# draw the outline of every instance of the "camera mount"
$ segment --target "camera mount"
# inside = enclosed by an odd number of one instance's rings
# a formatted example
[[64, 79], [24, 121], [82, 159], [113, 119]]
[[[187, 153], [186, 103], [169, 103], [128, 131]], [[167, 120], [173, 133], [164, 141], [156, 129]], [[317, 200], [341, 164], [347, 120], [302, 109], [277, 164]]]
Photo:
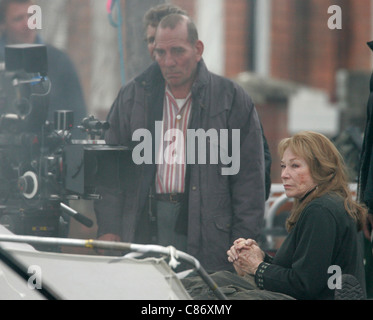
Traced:
[[96, 185], [101, 183], [102, 171], [99, 167], [126, 149], [106, 147], [103, 140], [94, 140], [98, 137], [103, 139], [104, 133], [109, 127], [109, 123], [100, 121], [91, 116], [83, 119], [78, 127], [90, 137], [86, 140], [73, 140], [71, 131], [74, 126], [74, 116], [71, 110], [60, 110], [54, 113], [54, 126], [47, 121], [49, 102], [50, 82], [47, 76], [48, 67], [46, 46], [40, 45], [23, 45], [8, 46], [5, 49], [5, 64], [0, 65], [0, 222], [16, 234], [44, 236], [60, 236], [60, 221], [64, 213], [88, 227], [94, 225], [91, 220], [68, 206], [68, 201], [76, 199], [96, 199], [100, 196], [95, 193]]

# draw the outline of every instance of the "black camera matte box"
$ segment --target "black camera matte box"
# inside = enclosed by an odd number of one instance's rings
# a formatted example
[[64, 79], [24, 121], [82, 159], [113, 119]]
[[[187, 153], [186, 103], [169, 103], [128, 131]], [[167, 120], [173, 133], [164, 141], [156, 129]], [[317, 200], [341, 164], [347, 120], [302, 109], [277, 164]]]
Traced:
[[18, 44], [16, 45], [9, 45], [5, 47], [5, 67], [7, 71], [24, 71], [27, 73], [39, 73], [43, 75], [47, 75], [48, 69], [47, 54], [47, 50], [45, 45], [33, 44]]

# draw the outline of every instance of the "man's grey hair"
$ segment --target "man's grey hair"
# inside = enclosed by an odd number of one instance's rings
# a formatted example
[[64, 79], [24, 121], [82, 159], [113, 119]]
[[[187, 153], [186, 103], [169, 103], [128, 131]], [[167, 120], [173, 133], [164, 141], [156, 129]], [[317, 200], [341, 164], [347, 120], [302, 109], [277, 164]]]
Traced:
[[148, 26], [157, 27], [160, 21], [166, 16], [172, 14], [181, 14], [186, 16], [188, 15], [186, 11], [177, 6], [170, 4], [161, 4], [156, 6], [149, 9], [145, 14], [143, 19], [144, 27], [147, 28]]
[[198, 32], [197, 28], [194, 22], [187, 16], [179, 14], [170, 14], [163, 18], [160, 22], [158, 27], [164, 29], [169, 28], [172, 30], [178, 25], [184, 21], [186, 21], [187, 24], [188, 40], [191, 44], [195, 44], [199, 39]]

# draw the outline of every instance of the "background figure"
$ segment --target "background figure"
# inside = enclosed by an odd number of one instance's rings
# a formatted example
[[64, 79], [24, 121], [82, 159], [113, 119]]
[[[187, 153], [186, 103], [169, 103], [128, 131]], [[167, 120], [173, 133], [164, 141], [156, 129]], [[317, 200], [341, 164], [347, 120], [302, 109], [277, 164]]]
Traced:
[[[80, 82], [74, 66], [70, 59], [65, 53], [49, 44], [45, 44], [47, 48], [48, 64], [48, 77], [51, 82], [51, 91], [49, 97], [49, 105], [48, 120], [54, 122], [54, 111], [59, 110], [72, 110], [74, 113], [74, 127], [78, 126], [83, 118], [86, 117], [86, 108]], [[28, 11], [29, 6], [33, 5], [33, 0], [0, 0], [0, 61], [4, 61], [4, 49], [6, 45], [17, 44], [44, 44], [41, 38], [37, 33], [35, 29], [28, 28], [28, 20], [30, 15]], [[84, 137], [78, 128], [73, 130], [73, 138]]]
[[[185, 15], [171, 14], [163, 19], [157, 29], [154, 53], [157, 61], [120, 91], [108, 115], [110, 126], [105, 138], [108, 144], [131, 146], [134, 150], [141, 148], [141, 144], [132, 138], [137, 129], [146, 129], [151, 135], [151, 145], [145, 146], [142, 153], [151, 153], [151, 163], [128, 164], [127, 178], [100, 190], [103, 199], [95, 202], [99, 239], [129, 241], [148, 241], [147, 217], [150, 211], [157, 210], [158, 225], [158, 243], [162, 245], [172, 245], [195, 256], [209, 272], [233, 268], [226, 259], [225, 253], [234, 239], [244, 234], [251, 234], [256, 238], [261, 230], [264, 212], [265, 193], [264, 180], [264, 158], [262, 132], [259, 119], [253, 104], [246, 92], [234, 82], [209, 72], [202, 58], [204, 46], [200, 40], [194, 23]], [[195, 163], [187, 162], [180, 145], [186, 146], [186, 129], [207, 131], [211, 129], [219, 133], [223, 129], [228, 130], [228, 140], [241, 151], [231, 155], [239, 157], [240, 167], [238, 173], [223, 174], [230, 165], [210, 162], [212, 154], [207, 146], [214, 143], [213, 139], [207, 139], [206, 149], [202, 150], [208, 162], [202, 165], [195, 156]], [[181, 163], [165, 161], [160, 162], [158, 156], [163, 156], [169, 142], [164, 135], [170, 129], [179, 129], [183, 135], [176, 145], [176, 152], [180, 155]], [[234, 140], [233, 129], [239, 130], [241, 138]], [[154, 153], [159, 142], [159, 154]]]
[[[367, 291], [368, 298], [373, 298], [373, 262], [372, 243], [373, 211], [373, 159], [372, 155], [373, 141], [373, 72], [370, 79], [370, 93], [367, 104], [367, 116], [360, 162], [361, 163], [358, 184], [358, 197], [360, 202], [365, 203], [368, 208], [367, 222], [364, 231], [364, 238], [365, 258], [366, 262], [365, 266]], [[368, 43], [369, 47], [373, 50], [373, 41]]]
[[148, 50], [150, 55], [153, 60], [155, 59], [154, 52], [155, 42], [155, 38], [156, 30], [160, 21], [166, 16], [170, 14], [181, 14], [187, 16], [187, 12], [180, 8], [174, 5], [170, 4], [162, 4], [148, 10], [144, 16], [145, 40], [147, 44]]
[[[290, 138], [284, 139], [280, 142], [279, 150], [282, 172], [281, 176], [286, 195], [294, 199], [293, 207], [286, 224], [289, 234], [273, 259], [263, 253], [254, 240], [238, 239], [228, 252], [228, 258], [234, 265], [238, 274], [243, 276], [247, 274], [255, 276], [255, 281], [259, 288], [289, 295], [297, 299], [334, 299], [335, 295], [334, 289], [340, 289], [328, 286], [330, 275], [329, 266], [339, 266], [342, 275], [351, 275], [357, 279], [358, 285], [365, 289], [363, 261], [358, 238], [358, 231], [362, 229], [364, 222], [366, 209], [355, 202], [349, 189], [345, 166], [342, 157], [329, 139], [319, 133], [311, 132], [301, 132]], [[361, 295], [355, 299], [364, 299], [364, 293], [361, 289]]]

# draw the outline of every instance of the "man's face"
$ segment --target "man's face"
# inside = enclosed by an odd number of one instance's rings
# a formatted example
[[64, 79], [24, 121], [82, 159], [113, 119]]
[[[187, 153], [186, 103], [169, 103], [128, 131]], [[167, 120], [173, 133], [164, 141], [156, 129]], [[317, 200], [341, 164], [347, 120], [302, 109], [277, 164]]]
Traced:
[[156, 27], [149, 25], [147, 28], [146, 33], [146, 37], [147, 47], [150, 55], [153, 60], [155, 59], [154, 55], [155, 41]]
[[36, 31], [28, 27], [28, 19], [30, 15], [28, 12], [28, 7], [33, 3], [29, 2], [30, 3], [11, 3], [8, 7], [6, 14], [5, 21], [3, 27], [9, 44], [32, 43], [35, 41]]
[[180, 22], [173, 30], [169, 28], [157, 28], [154, 51], [156, 60], [161, 68], [162, 73], [172, 92], [176, 98], [185, 98], [189, 92], [194, 81], [198, 63], [201, 59], [203, 51], [203, 45], [201, 41], [197, 41], [195, 44], [191, 44], [188, 40], [187, 26], [185, 22]]

